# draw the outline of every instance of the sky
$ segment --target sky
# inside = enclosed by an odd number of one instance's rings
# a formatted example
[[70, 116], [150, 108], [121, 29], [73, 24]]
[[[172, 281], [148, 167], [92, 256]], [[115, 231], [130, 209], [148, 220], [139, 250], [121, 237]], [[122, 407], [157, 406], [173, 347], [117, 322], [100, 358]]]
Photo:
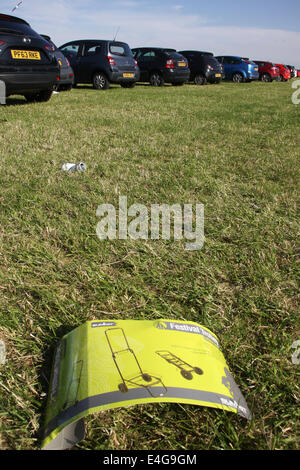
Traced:
[[49, 0], [24, 0], [21, 6], [12, 14], [12, 10], [21, 0], [0, 0], [0, 13], [9, 13], [24, 19], [39, 33], [50, 35], [53, 41], [59, 46], [69, 41], [80, 39], [113, 39], [118, 30], [117, 39], [128, 43], [130, 47], [149, 46], [171, 47], [178, 50], [190, 49], [211, 51], [216, 55], [228, 55], [247, 56], [254, 60], [268, 60], [273, 62], [294, 65], [300, 68], [300, 0], [204, 0], [109, 0]]

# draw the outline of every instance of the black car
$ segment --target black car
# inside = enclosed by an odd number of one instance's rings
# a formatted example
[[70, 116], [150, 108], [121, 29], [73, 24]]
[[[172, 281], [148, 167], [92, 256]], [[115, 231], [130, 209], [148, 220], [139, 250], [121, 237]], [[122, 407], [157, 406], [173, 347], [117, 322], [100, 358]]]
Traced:
[[213, 83], [220, 83], [223, 77], [223, 73], [221, 65], [214, 56], [214, 54], [210, 52], [196, 51], [179, 51], [188, 61], [189, 66], [191, 73], [190, 80], [194, 82], [197, 85], [204, 85], [208, 82]]
[[148, 82], [153, 86], [162, 86], [166, 83], [170, 83], [174, 85], [182, 85], [188, 81], [190, 76], [190, 72], [187, 60], [174, 49], [147, 47], [140, 48], [133, 48], [132, 50], [134, 57], [137, 61], [140, 71], [140, 82]]
[[59, 80], [56, 86], [56, 90], [63, 90], [67, 91], [72, 89], [72, 86], [74, 82], [74, 73], [69, 61], [64, 55], [57, 47], [48, 35], [40, 34], [52, 46], [53, 52], [58, 62], [59, 66]]
[[59, 48], [64, 55], [68, 58], [74, 71], [75, 78], [74, 85], [80, 83], [85, 84], [92, 83], [95, 89], [104, 90], [109, 88], [110, 83], [120, 84], [123, 88], [130, 88], [134, 87], [136, 82], [139, 78], [139, 70], [136, 62], [133, 57], [130, 47], [126, 43], [106, 40], [76, 40], [63, 45]]
[[48, 101], [52, 94], [53, 88], [57, 82], [59, 69], [57, 61], [48, 43], [37, 33], [33, 30], [27, 22], [22, 19], [12, 16], [4, 14], [0, 14], [0, 80], [4, 82], [6, 86], [6, 97], [15, 94], [24, 95], [28, 101]]

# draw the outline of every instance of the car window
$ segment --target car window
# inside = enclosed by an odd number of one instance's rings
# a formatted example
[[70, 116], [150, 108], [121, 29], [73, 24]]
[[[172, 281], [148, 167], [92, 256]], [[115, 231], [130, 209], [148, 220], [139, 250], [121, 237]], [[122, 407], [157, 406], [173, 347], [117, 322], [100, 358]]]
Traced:
[[78, 44], [72, 43], [60, 49], [64, 54], [70, 57], [75, 57], [78, 55], [80, 47], [80, 44]]
[[101, 54], [103, 48], [100, 43], [96, 43], [92, 44], [86, 44], [85, 46], [83, 55], [87, 57]]
[[109, 46], [110, 53], [113, 55], [126, 56], [132, 55], [132, 53], [128, 45], [127, 44], [115, 43], [111, 43]]
[[153, 51], [149, 51], [145, 52], [145, 53], [141, 55], [141, 58], [144, 60], [150, 60], [156, 56], [155, 52]]

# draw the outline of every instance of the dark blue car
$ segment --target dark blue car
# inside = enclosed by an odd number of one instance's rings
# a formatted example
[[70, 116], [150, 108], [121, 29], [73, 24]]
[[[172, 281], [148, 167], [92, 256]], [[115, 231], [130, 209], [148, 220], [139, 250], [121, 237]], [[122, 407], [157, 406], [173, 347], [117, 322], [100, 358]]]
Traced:
[[225, 80], [230, 80], [237, 83], [248, 82], [259, 79], [259, 75], [258, 66], [254, 62], [249, 59], [236, 56], [219, 56], [215, 58], [224, 66]]

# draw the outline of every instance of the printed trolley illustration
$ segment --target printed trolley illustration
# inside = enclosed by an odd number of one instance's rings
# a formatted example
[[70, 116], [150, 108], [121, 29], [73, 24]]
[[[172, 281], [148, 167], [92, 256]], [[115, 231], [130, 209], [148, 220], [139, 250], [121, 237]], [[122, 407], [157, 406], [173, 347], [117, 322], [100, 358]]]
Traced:
[[[115, 365], [122, 381], [118, 386], [119, 390], [123, 393], [127, 393], [130, 386], [141, 388], [145, 388], [151, 397], [160, 397], [166, 395], [167, 390], [161, 379], [144, 372], [143, 371], [137, 358], [135, 352], [131, 349], [124, 331], [122, 328], [112, 328], [105, 331], [106, 338], [110, 348]], [[128, 359], [133, 359], [136, 369], [136, 373], [131, 378], [126, 377], [126, 371], [123, 363], [121, 366], [120, 355], [125, 357], [129, 354]], [[123, 348], [116, 350], [113, 344], [112, 334], [114, 335], [114, 339], [119, 339], [118, 343], [123, 343]], [[156, 390], [155, 386], [161, 386]], [[158, 389], [158, 396], [156, 393]]]
[[169, 351], [163, 350], [159, 350], [161, 351], [156, 351], [157, 356], [158, 355], [166, 361], [179, 369], [182, 376], [187, 380], [192, 380], [193, 378], [193, 372], [197, 374], [198, 375], [203, 375], [203, 370], [198, 367], [194, 367], [189, 364], [175, 355]]

